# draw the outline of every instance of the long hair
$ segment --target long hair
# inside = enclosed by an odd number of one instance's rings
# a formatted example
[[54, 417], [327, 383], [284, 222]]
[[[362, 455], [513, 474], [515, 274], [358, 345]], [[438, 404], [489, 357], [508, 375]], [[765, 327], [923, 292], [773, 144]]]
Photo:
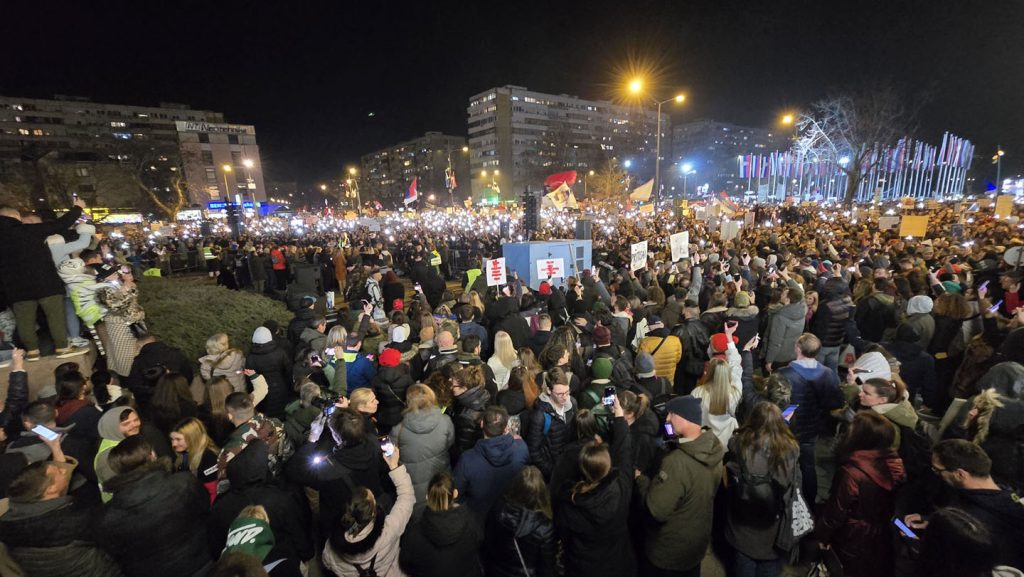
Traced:
[[539, 468], [532, 465], [528, 465], [522, 468], [506, 493], [505, 498], [507, 503], [521, 507], [528, 510], [540, 512], [549, 519], [553, 518], [549, 492]]
[[532, 409], [535, 401], [538, 397], [540, 393], [539, 388], [535, 381], [532, 373], [525, 366], [517, 366], [511, 369], [508, 384], [508, 389], [514, 391], [521, 390], [523, 394], [527, 408]]
[[731, 387], [731, 370], [727, 362], [717, 358], [709, 360], [705, 381], [700, 386], [707, 394], [709, 405], [709, 415], [723, 415], [728, 413]]
[[188, 381], [184, 376], [179, 373], [170, 372], [163, 375], [158, 379], [150, 406], [150, 410], [154, 419], [158, 424], [162, 423], [161, 429], [166, 433], [170, 427], [182, 417], [179, 400], [193, 401]]
[[537, 376], [543, 369], [536, 355], [532, 349], [528, 347], [525, 347], [519, 351], [520, 365], [528, 370], [531, 376], [535, 381]]
[[627, 390], [618, 394], [619, 402], [623, 409], [624, 413], [633, 415], [634, 419], [638, 419], [644, 415], [649, 408], [650, 404], [650, 399], [645, 395], [638, 395], [632, 391]]
[[433, 371], [426, 379], [424, 384], [430, 388], [435, 394], [438, 405], [443, 410], [451, 405], [453, 401], [453, 394], [450, 379], [441, 371]]
[[948, 293], [944, 293], [936, 299], [932, 312], [933, 316], [944, 316], [952, 318], [956, 320], [963, 320], [967, 318], [971, 315], [971, 310], [964, 296], [960, 294]]
[[[194, 418], [190, 418], [180, 421], [172, 431], [182, 435], [186, 441], [188, 458], [187, 468], [193, 475], [197, 474], [204, 452], [208, 449], [215, 453], [219, 450], [209, 436], [201, 421]], [[175, 458], [175, 465], [181, 466], [182, 455], [178, 454]]]
[[417, 383], [408, 388], [406, 394], [406, 407], [403, 411], [403, 414], [419, 411], [423, 411], [433, 407], [437, 407], [438, 403], [436, 393], [428, 386], [421, 383]]
[[895, 440], [895, 428], [885, 417], [873, 411], [860, 411], [854, 418], [840, 452], [844, 457], [841, 462], [858, 450], [884, 450], [891, 447]]
[[583, 446], [578, 457], [578, 468], [582, 478], [572, 487], [571, 496], [574, 502], [577, 495], [584, 494], [593, 490], [599, 486], [601, 482], [611, 471], [612, 463], [607, 445], [594, 441], [590, 441]]
[[442, 471], [435, 474], [430, 480], [426, 497], [426, 505], [432, 511], [446, 511], [454, 507], [454, 482], [450, 474]]
[[226, 376], [217, 376], [212, 379], [206, 388], [206, 400], [212, 414], [226, 416], [225, 400], [234, 390], [232, 385]]
[[761, 401], [754, 407], [743, 425], [735, 432], [734, 436], [737, 440], [738, 453], [745, 458], [755, 452], [763, 449], [767, 451], [769, 466], [780, 474], [785, 474], [784, 469], [788, 455], [799, 450], [799, 446], [795, 437], [788, 425], [782, 417], [781, 411], [778, 406], [766, 401]]
[[495, 336], [495, 348], [493, 356], [497, 357], [500, 362], [504, 367], [509, 368], [513, 367], [518, 360], [518, 353], [515, 348], [510, 335], [504, 331], [498, 331]]

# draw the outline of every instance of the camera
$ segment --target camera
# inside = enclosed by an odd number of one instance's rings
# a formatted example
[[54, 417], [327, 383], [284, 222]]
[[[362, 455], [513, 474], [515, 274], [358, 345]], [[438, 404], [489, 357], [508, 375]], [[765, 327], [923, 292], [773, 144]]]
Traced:
[[312, 399], [310, 402], [311, 406], [320, 408], [325, 416], [330, 416], [335, 411], [336, 407], [335, 403], [341, 398], [340, 394], [334, 392], [321, 389], [321, 395]]

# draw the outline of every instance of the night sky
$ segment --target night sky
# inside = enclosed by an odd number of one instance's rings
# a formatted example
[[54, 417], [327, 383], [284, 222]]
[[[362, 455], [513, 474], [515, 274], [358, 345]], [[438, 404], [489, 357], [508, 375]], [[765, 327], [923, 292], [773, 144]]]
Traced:
[[699, 0], [607, 2], [388, 2], [206, 2], [14, 2], [6, 4], [0, 30], [5, 48], [0, 73], [0, 95], [46, 97], [60, 93], [119, 103], [150, 105], [166, 100], [224, 112], [228, 121], [256, 125], [267, 179], [310, 183], [336, 174], [362, 154], [432, 130], [465, 136], [467, 97], [497, 85], [517, 84], [534, 90], [612, 99], [631, 67], [655, 69], [662, 99], [684, 89], [690, 100], [672, 115], [676, 123], [703, 117], [766, 126], [772, 125], [783, 111], [845, 89], [891, 83], [911, 98], [927, 97], [918, 119], [918, 134], [938, 144], [942, 131], [949, 129], [976, 142], [983, 178], [995, 178], [988, 160], [999, 142], [1007, 152], [1003, 174], [1020, 172], [1024, 162], [1024, 1], [968, 2], [950, 0], [816, 1]]

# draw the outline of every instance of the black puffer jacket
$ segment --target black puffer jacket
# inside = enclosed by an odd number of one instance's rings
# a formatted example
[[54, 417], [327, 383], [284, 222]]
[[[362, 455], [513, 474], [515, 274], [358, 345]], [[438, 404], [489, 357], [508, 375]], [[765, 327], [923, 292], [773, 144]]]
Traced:
[[[526, 510], [516, 505], [502, 501], [496, 504], [487, 520], [485, 546], [485, 570], [488, 577], [552, 577], [556, 574], [554, 559], [556, 545], [554, 523], [541, 512]], [[524, 572], [524, 562], [530, 573]]]
[[113, 558], [96, 544], [95, 520], [99, 517], [99, 510], [79, 506], [69, 497], [61, 497], [54, 500], [28, 504], [12, 503], [10, 511], [0, 518], [0, 541], [6, 544], [13, 558], [27, 575], [47, 575], [67, 577], [119, 577], [123, 574]]
[[379, 402], [377, 414], [377, 425], [380, 432], [385, 434], [394, 426], [402, 421], [402, 412], [405, 408], [406, 390], [415, 383], [409, 374], [408, 366], [401, 365], [393, 367], [380, 367], [372, 382], [375, 395]]
[[231, 485], [228, 492], [220, 494], [212, 505], [209, 526], [209, 539], [211, 554], [219, 556], [224, 547], [230, 525], [244, 508], [250, 505], [262, 505], [267, 511], [275, 541], [274, 550], [282, 557], [307, 561], [314, 555], [313, 543], [309, 531], [309, 510], [296, 495], [272, 485], [267, 465], [268, 459], [268, 447], [263, 441], [256, 440], [252, 442], [227, 464], [227, 477]]
[[287, 329], [287, 336], [290, 343], [294, 346], [299, 343], [301, 334], [306, 328], [310, 328], [310, 324], [314, 319], [316, 315], [314, 310], [309, 308], [302, 308], [296, 312], [294, 317], [290, 320]]
[[453, 448], [457, 455], [470, 449], [483, 436], [479, 425], [484, 409], [490, 404], [491, 398], [485, 387], [481, 385], [467, 391], [454, 399], [454, 411], [453, 422], [455, 427], [456, 439]]
[[266, 343], [253, 345], [246, 360], [246, 367], [255, 371], [266, 379], [268, 387], [267, 397], [259, 404], [258, 408], [264, 415], [283, 420], [286, 416], [285, 407], [293, 400], [294, 394], [291, 380], [292, 370], [291, 360], [285, 351], [279, 347], [274, 341]]
[[758, 333], [759, 325], [759, 310], [757, 306], [752, 305], [744, 308], [729, 308], [725, 313], [724, 318], [725, 322], [736, 321], [738, 325], [734, 336], [739, 339], [739, 346], [743, 346]]
[[528, 322], [519, 314], [519, 306], [514, 297], [503, 297], [495, 302], [487, 305], [486, 314], [491, 321], [492, 327], [491, 333], [492, 337], [489, 350], [494, 350], [493, 336], [499, 331], [504, 331], [509, 334], [514, 346], [518, 350], [529, 347], [531, 335]]
[[[825, 294], [811, 322], [811, 332], [818, 337], [824, 347], [837, 347], [843, 344], [846, 333], [846, 325], [854, 311], [854, 305], [849, 296], [842, 292], [831, 296], [830, 300], [825, 300]], [[831, 282], [825, 284], [826, 290], [831, 286]]]
[[402, 537], [399, 563], [405, 573], [414, 577], [441, 577], [458, 576], [475, 577], [480, 575], [479, 552], [484, 535], [469, 507], [457, 507], [446, 511], [425, 510], [419, 521], [409, 525]]
[[572, 484], [563, 485], [557, 492], [556, 519], [565, 548], [566, 574], [571, 575], [626, 577], [636, 574], [636, 565], [630, 540], [628, 519], [633, 485], [633, 470], [628, 426], [622, 418], [616, 418], [613, 423], [611, 450], [613, 468], [597, 487], [589, 492], [572, 495]]
[[206, 530], [209, 507], [209, 494], [191, 474], [183, 472], [170, 474], [166, 460], [159, 460], [117, 476], [105, 483], [104, 488], [113, 493], [113, 498], [106, 506], [96, 532], [97, 539], [104, 548], [114, 554], [126, 577], [178, 577], [195, 575], [211, 563]]
[[[529, 427], [523, 434], [530, 452], [531, 463], [537, 466], [544, 475], [545, 479], [550, 479], [555, 464], [565, 448], [574, 437], [574, 423], [577, 409], [575, 399], [570, 397], [571, 407], [564, 412], [564, 419], [557, 414], [547, 394], [542, 394], [536, 401], [530, 417]], [[544, 432], [545, 420], [549, 422], [547, 434]]]

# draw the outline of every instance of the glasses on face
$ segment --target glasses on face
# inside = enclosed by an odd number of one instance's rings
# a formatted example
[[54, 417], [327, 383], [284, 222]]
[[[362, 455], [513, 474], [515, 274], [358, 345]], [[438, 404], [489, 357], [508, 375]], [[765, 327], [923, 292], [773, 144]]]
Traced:
[[561, 392], [552, 391], [552, 396], [560, 398], [565, 398], [569, 396], [569, 391]]

